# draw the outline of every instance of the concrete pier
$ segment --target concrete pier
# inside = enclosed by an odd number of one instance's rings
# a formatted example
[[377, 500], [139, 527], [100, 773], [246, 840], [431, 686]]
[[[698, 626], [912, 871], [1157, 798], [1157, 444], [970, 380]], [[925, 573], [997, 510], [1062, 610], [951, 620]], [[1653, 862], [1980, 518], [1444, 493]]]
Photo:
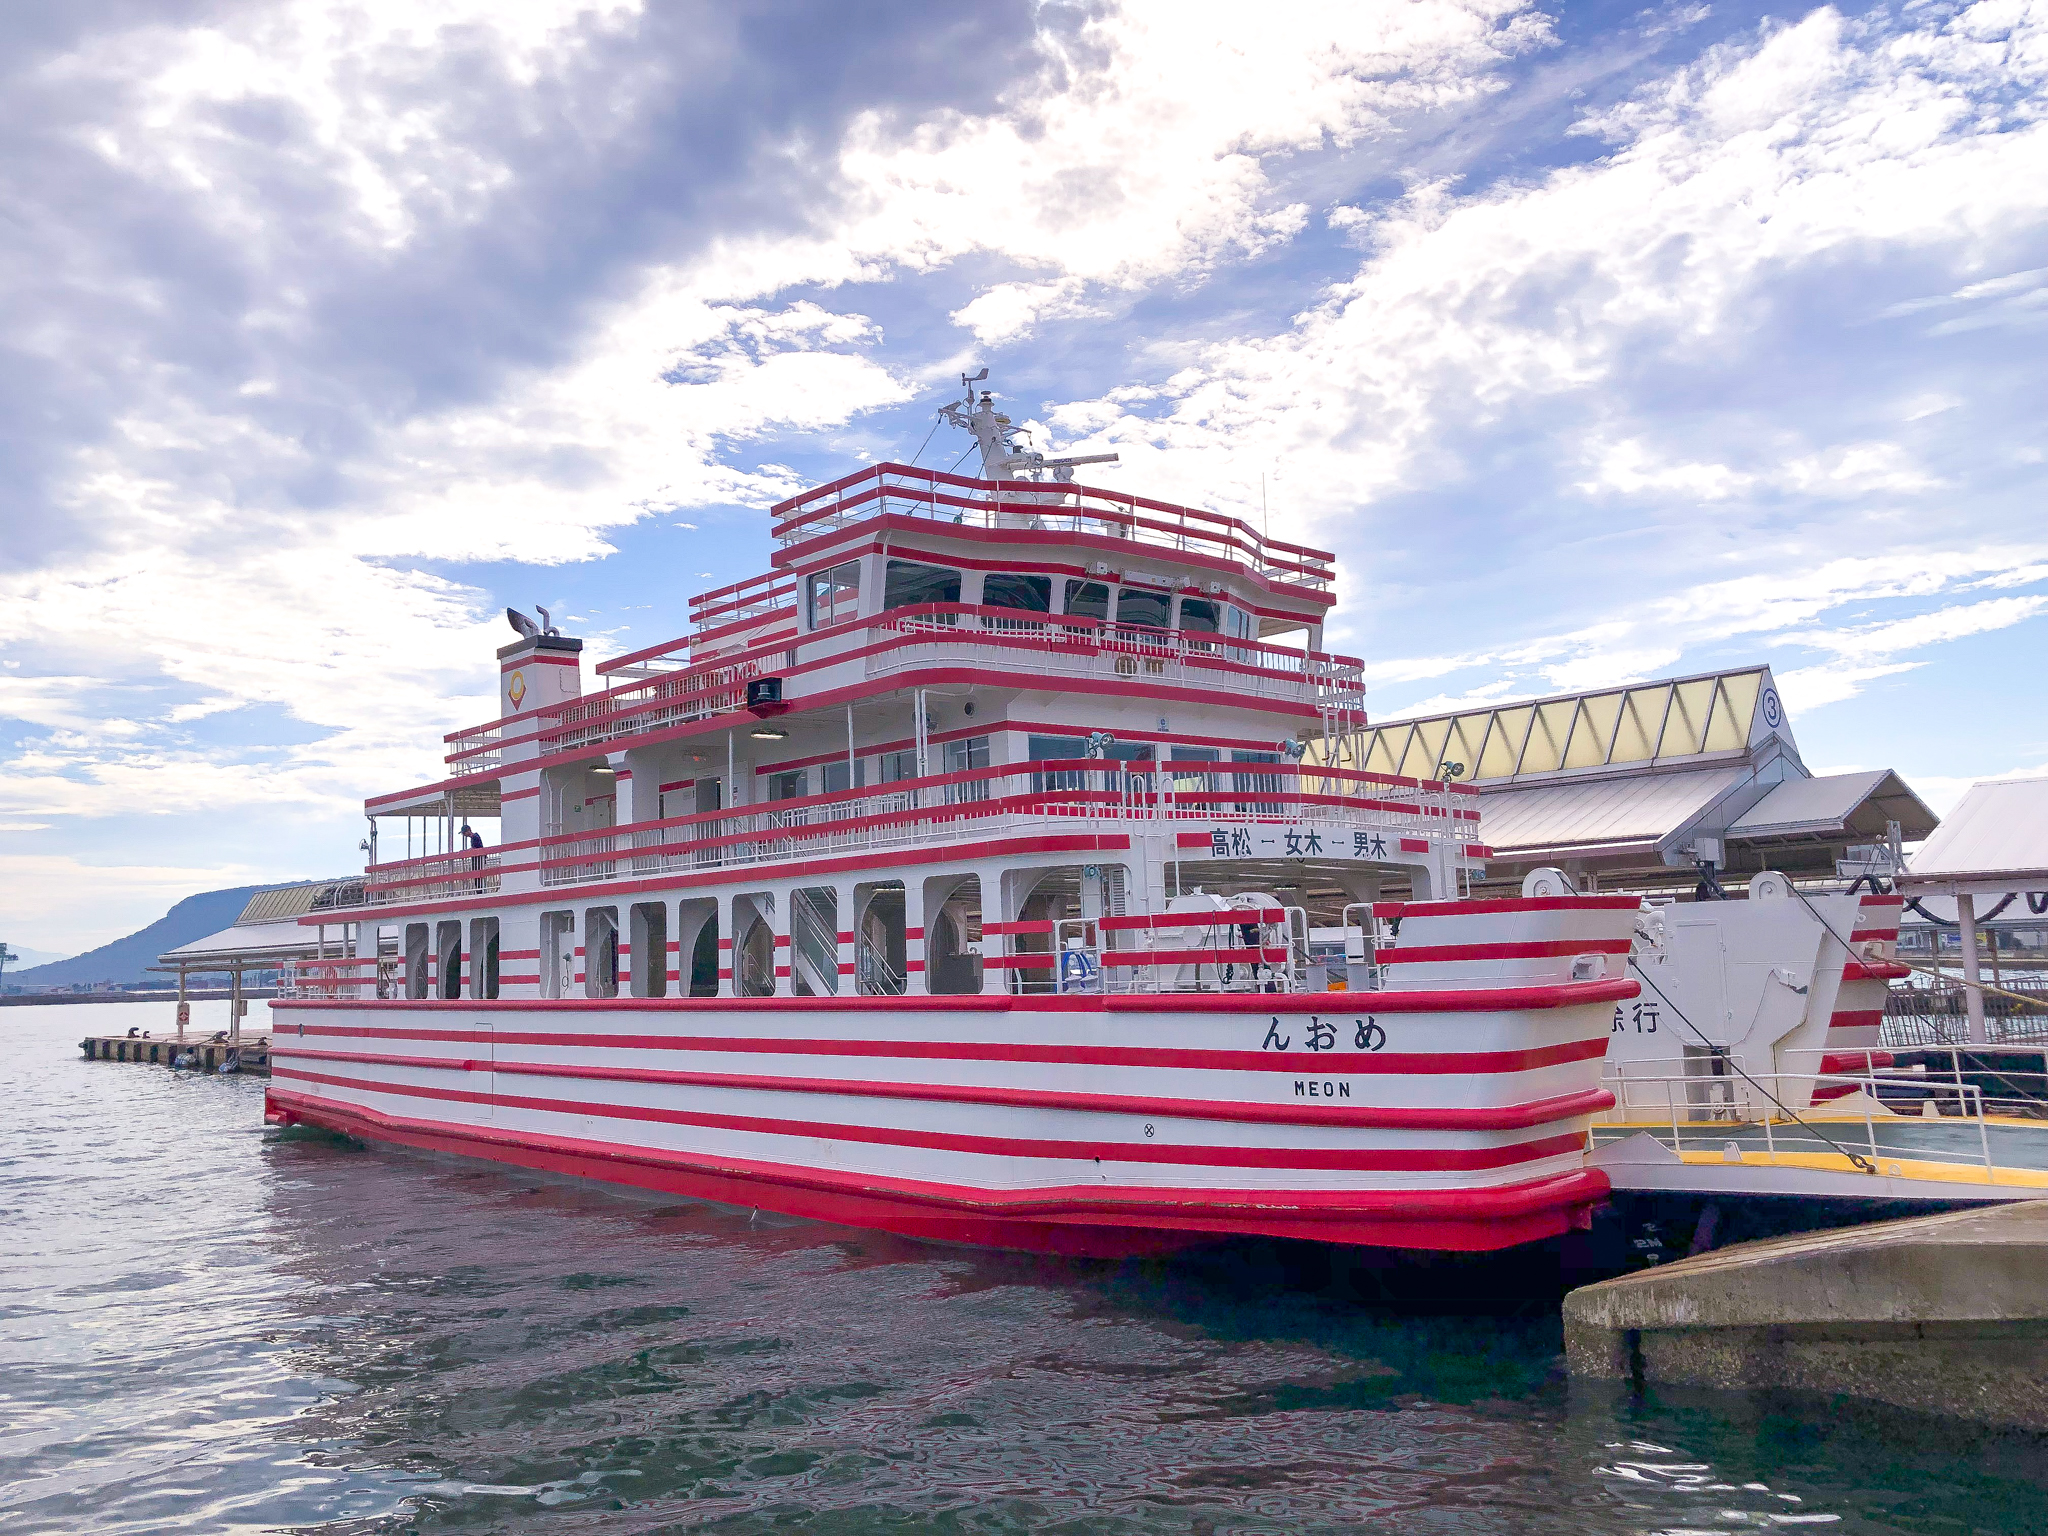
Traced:
[[1607, 1378], [1652, 1385], [1795, 1390], [1852, 1396], [1996, 1426], [2048, 1431], [2048, 1202], [2032, 1201], [1745, 1244], [1580, 1288], [1563, 1304], [1567, 1358], [1573, 1378]]
[[193, 1066], [212, 1073], [229, 1060], [230, 1051], [238, 1051], [238, 1071], [267, 1077], [270, 1072], [270, 1043], [267, 1036], [245, 1036], [238, 1041], [193, 1038], [181, 1042], [174, 1036], [155, 1037], [119, 1035], [88, 1037], [80, 1041], [81, 1051], [90, 1060], [170, 1065], [181, 1055], [191, 1056]]

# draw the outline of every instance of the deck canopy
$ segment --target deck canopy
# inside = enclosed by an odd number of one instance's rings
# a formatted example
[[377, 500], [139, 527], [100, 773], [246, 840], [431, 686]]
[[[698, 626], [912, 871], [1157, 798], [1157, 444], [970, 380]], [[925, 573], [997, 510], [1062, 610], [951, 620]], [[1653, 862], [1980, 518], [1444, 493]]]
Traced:
[[1936, 826], [1936, 818], [1914, 792], [1890, 769], [1783, 781], [1733, 823], [1729, 835], [1757, 848], [1817, 843], [1830, 846], [1848, 840], [1879, 844], [1885, 840], [1889, 823], [1897, 821], [1906, 840], [1923, 837]]
[[1359, 767], [1426, 778], [1448, 773], [1482, 791], [1482, 838], [1491, 850], [1486, 883], [1494, 895], [1539, 866], [1554, 865], [1613, 889], [1668, 889], [1693, 884], [1698, 859], [1739, 877], [1766, 868], [1832, 876], [1852, 844], [1884, 842], [1892, 821], [1908, 843], [1928, 836], [1937, 820], [1896, 774], [1884, 770], [1815, 777], [1804, 765], [1769, 667], [1754, 666], [1378, 724], [1357, 742]]

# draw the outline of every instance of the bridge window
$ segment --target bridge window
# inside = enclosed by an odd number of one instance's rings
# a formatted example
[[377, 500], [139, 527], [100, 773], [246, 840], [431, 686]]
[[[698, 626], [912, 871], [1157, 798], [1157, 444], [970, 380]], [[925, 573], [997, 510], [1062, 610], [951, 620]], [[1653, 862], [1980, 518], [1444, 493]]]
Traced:
[[1185, 631], [1214, 634], [1221, 632], [1219, 609], [1219, 604], [1213, 600], [1188, 597], [1181, 600], [1180, 628]]
[[1171, 595], [1160, 589], [1121, 587], [1118, 596], [1117, 620], [1120, 625], [1142, 626], [1163, 629], [1168, 626]]
[[1110, 601], [1110, 589], [1106, 584], [1098, 582], [1067, 580], [1063, 612], [1076, 617], [1106, 621], [1109, 617]]
[[892, 559], [886, 569], [884, 607], [888, 609], [931, 603], [960, 603], [962, 589], [960, 572], [951, 569]]
[[809, 627], [815, 630], [855, 617], [858, 610], [859, 562], [850, 562], [829, 570], [813, 574], [808, 581]]
[[1002, 573], [987, 575], [984, 582], [983, 605], [1041, 613], [1049, 613], [1051, 605], [1051, 581], [1049, 577]]

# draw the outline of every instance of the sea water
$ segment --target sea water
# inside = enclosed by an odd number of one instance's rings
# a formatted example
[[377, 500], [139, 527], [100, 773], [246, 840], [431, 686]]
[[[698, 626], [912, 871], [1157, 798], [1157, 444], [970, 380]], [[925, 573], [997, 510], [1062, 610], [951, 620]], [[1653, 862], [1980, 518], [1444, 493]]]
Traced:
[[[967, 1252], [693, 1203], [653, 1199], [262, 1126], [262, 1081], [82, 1060], [81, 1035], [169, 1027], [168, 1003], [0, 1008], [0, 1531], [41, 1532], [1162, 1532], [1671, 1533], [1814, 1527], [1849, 1533], [2048, 1531], [2048, 1448], [1837, 1402], [1573, 1389], [1562, 1377], [1554, 1290], [1434, 1311], [1364, 1304], [1293, 1250], [1247, 1242], [1172, 1261], [1108, 1265]], [[196, 1029], [224, 1026], [225, 1004], [197, 1004]]]

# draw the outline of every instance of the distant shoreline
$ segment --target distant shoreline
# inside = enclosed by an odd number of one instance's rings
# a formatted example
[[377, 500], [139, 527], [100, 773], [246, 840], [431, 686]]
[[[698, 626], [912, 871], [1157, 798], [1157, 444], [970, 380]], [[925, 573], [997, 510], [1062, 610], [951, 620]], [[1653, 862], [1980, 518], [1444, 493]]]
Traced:
[[[136, 1002], [174, 1002], [179, 999], [175, 989], [144, 992], [24, 994], [0, 996], [0, 1006], [61, 1005]], [[185, 996], [188, 1001], [226, 1000], [234, 996], [230, 988], [189, 989]], [[246, 999], [257, 1000], [275, 997], [276, 988], [247, 988], [240, 994]]]

